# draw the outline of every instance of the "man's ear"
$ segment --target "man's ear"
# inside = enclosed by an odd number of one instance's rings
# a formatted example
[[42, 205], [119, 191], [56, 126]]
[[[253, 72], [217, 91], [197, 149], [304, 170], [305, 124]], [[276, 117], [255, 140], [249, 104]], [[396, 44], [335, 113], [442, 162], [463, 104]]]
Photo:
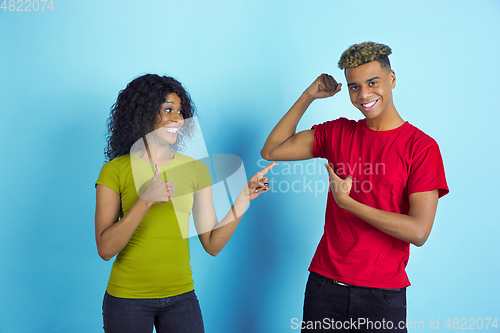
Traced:
[[396, 85], [396, 78], [395, 73], [392, 69], [390, 73], [389, 72], [389, 77], [391, 84], [391, 88], [394, 89]]

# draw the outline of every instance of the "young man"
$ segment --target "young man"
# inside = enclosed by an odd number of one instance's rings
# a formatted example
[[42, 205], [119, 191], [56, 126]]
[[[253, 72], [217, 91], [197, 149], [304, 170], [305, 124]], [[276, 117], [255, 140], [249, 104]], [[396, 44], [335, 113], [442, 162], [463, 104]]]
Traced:
[[401, 118], [393, 103], [392, 93], [396, 80], [388, 58], [392, 51], [388, 46], [371, 42], [354, 44], [341, 55], [338, 68], [344, 69], [351, 103], [363, 113], [364, 119], [357, 121], [341, 118], [314, 126], [310, 129], [296, 133], [297, 124], [308, 107], [315, 99], [330, 97], [340, 91], [342, 85], [329, 75], [323, 73], [304, 92], [271, 132], [261, 152], [262, 157], [268, 160], [301, 160], [319, 157], [328, 159], [327, 167], [330, 177], [330, 189], [326, 208], [324, 233], [309, 268], [310, 274], [306, 288], [302, 329], [308, 332], [324, 332], [383, 331], [406, 332], [406, 287], [410, 285], [405, 270], [409, 257], [409, 245], [423, 246], [430, 233], [437, 208], [438, 198], [448, 193], [442, 160], [437, 143], [430, 137]]

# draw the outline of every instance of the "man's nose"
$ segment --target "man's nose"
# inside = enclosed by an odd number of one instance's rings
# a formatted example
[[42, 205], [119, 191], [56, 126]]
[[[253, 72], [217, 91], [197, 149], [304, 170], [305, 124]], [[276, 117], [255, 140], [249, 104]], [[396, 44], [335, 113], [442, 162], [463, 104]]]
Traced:
[[360, 89], [359, 96], [364, 99], [365, 98], [369, 97], [371, 94], [371, 89], [367, 87], [360, 87]]

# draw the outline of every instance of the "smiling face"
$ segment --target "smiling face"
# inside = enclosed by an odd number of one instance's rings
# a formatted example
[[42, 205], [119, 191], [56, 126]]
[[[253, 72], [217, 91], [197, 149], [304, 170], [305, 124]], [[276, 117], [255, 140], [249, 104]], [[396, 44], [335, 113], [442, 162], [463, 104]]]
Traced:
[[178, 133], [180, 129], [184, 122], [183, 116], [181, 112], [182, 109], [181, 100], [176, 93], [171, 93], [166, 96], [165, 101], [160, 107], [160, 114], [157, 116], [155, 128], [155, 132], [158, 136], [162, 138], [169, 144], [173, 144], [176, 142]]
[[389, 120], [392, 115], [398, 115], [394, 106], [392, 96], [392, 90], [395, 86], [395, 73], [389, 68], [382, 68], [378, 61], [373, 61], [357, 67], [349, 68], [345, 69], [345, 75], [347, 80], [349, 93], [352, 104], [361, 111], [366, 118], [368, 122], [386, 119]]

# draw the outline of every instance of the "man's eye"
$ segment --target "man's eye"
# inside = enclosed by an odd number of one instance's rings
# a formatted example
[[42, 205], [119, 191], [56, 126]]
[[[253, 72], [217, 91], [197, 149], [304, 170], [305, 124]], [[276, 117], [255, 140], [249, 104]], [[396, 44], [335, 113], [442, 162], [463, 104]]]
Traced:
[[370, 83], [369, 81], [369, 86], [375, 86], [376, 85], [376, 81], [371, 81]]
[[358, 88], [358, 86], [351, 86], [351, 90], [357, 90]]

